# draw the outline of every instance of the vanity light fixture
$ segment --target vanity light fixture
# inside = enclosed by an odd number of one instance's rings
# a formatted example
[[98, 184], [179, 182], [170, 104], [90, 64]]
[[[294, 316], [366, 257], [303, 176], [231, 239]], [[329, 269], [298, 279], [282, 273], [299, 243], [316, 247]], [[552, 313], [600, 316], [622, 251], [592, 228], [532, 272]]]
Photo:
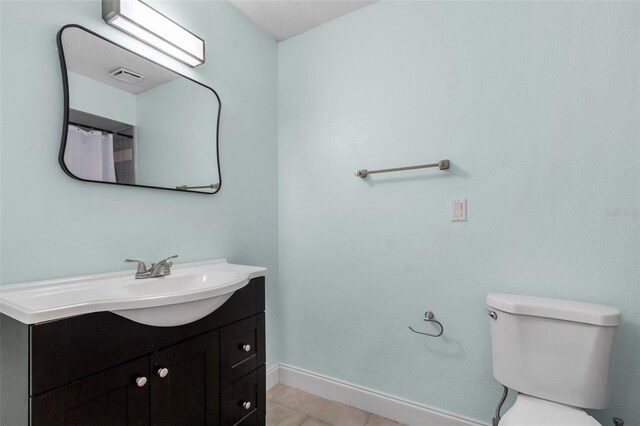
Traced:
[[167, 54], [180, 61], [192, 67], [205, 63], [205, 53], [204, 40], [197, 36], [140, 0], [102, 0], [102, 17], [105, 22]]

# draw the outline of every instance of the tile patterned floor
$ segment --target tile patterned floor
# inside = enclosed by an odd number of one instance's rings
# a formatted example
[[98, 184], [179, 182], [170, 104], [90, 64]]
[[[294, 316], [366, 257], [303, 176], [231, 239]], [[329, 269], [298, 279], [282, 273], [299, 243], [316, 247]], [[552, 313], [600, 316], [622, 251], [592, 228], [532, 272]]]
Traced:
[[325, 399], [279, 383], [267, 392], [267, 426], [405, 426], [388, 419], [341, 403]]

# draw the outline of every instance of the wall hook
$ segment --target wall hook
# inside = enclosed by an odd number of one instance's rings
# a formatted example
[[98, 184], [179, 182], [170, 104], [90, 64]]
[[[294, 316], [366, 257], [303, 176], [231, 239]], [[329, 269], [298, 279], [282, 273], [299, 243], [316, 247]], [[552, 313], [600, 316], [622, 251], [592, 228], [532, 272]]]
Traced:
[[412, 332], [432, 337], [439, 337], [443, 334], [444, 328], [441, 322], [438, 321], [434, 319], [434, 315], [432, 311], [428, 311], [426, 312], [425, 312], [423, 320], [429, 322], [437, 324], [440, 328], [440, 330], [438, 334], [425, 333], [425, 332], [418, 331], [409, 326], [409, 328]]

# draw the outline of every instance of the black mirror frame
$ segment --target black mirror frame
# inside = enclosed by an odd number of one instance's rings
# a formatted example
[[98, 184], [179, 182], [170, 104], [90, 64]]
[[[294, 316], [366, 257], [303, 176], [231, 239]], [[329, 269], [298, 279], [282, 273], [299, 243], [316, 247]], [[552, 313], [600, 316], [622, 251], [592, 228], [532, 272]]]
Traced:
[[[72, 178], [82, 181], [89, 182], [122, 186], [168, 190], [183, 193], [194, 193], [212, 195], [217, 194], [222, 187], [222, 181], [220, 163], [219, 136], [220, 118], [222, 106], [220, 98], [216, 91], [212, 88], [206, 85], [175, 71], [131, 50], [116, 43], [78, 24], [67, 24], [60, 29], [57, 34], [57, 43], [63, 83], [64, 109], [62, 138], [58, 158], [58, 162], [65, 173]], [[218, 178], [218, 187], [214, 192], [210, 192], [187, 190], [181, 190], [173, 188], [145, 185], [89, 180], [80, 178], [74, 175], [66, 166], [64, 162], [64, 154], [66, 145], [69, 121], [69, 83], [66, 62], [62, 40], [62, 34], [66, 28], [78, 28], [88, 33], [131, 53], [147, 60], [211, 91], [216, 97], [218, 104], [218, 111], [216, 121], [216, 133], [215, 137]]]

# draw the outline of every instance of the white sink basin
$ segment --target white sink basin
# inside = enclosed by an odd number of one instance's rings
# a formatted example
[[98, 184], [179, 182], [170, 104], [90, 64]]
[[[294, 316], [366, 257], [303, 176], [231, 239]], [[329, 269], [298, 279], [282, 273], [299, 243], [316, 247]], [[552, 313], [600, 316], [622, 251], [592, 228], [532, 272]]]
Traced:
[[243, 287], [254, 277], [265, 276], [267, 268], [230, 264], [225, 259], [209, 261], [173, 265], [171, 276], [135, 280], [135, 269], [126, 271], [79, 277], [16, 284], [0, 286], [0, 311], [26, 324], [31, 324], [100, 311], [109, 311], [139, 323], [156, 326], [177, 326], [198, 320], [217, 309], [232, 296], [235, 291]]

